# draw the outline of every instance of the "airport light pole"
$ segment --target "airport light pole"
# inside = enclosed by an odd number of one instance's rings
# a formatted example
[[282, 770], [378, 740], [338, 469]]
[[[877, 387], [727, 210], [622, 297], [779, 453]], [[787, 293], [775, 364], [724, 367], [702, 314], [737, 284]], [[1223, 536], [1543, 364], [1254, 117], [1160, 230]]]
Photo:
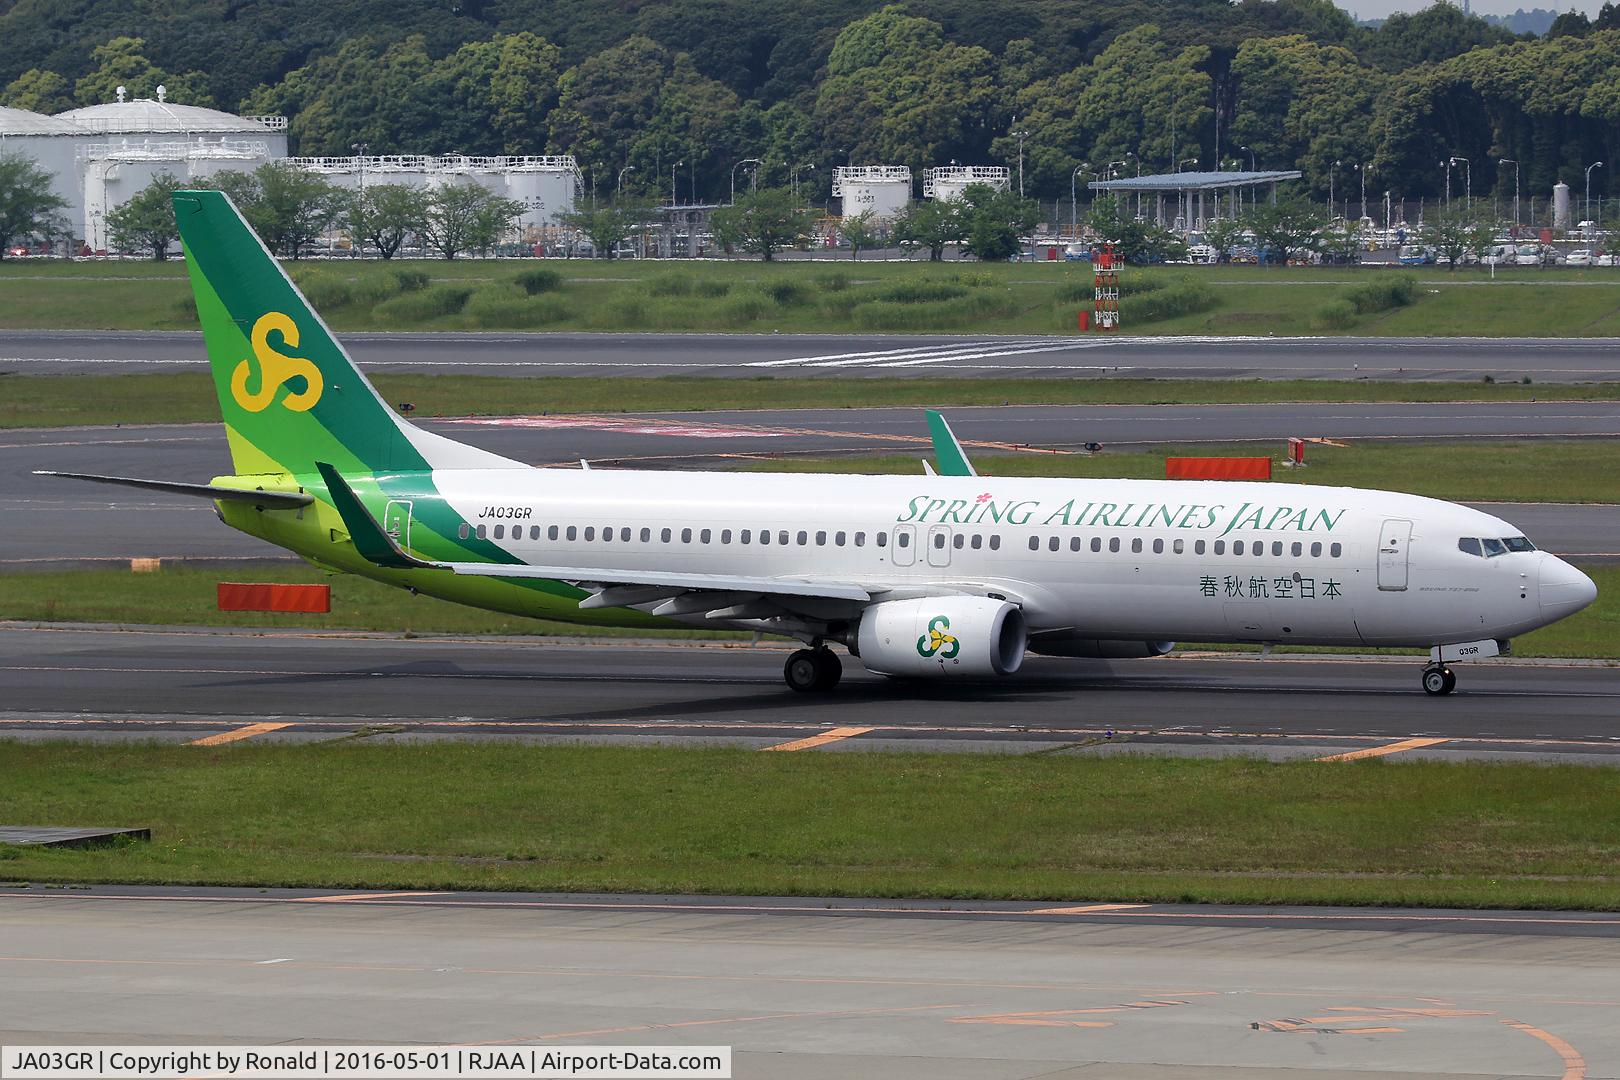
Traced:
[[1450, 183], [1451, 167], [1455, 162], [1455, 158], [1448, 161], [1441, 161], [1439, 165], [1445, 169], [1445, 206], [1449, 209], [1450, 195]]
[[1089, 162], [1081, 162], [1071, 173], [1071, 235], [1073, 239], [1078, 240], [1077, 215], [1077, 176], [1079, 171], [1090, 168]]
[[1462, 161], [1465, 166], [1465, 210], [1471, 210], [1471, 164], [1468, 158], [1464, 157], [1453, 156], [1450, 160], [1450, 166]]
[[619, 170], [617, 179], [615, 197], [617, 199], [622, 197], [622, 191], [624, 175], [629, 171], [634, 171], [636, 167], [632, 165], [628, 165]]
[[1335, 188], [1335, 179], [1337, 168], [1341, 166], [1341, 161], [1337, 159], [1333, 161], [1329, 171], [1330, 191], [1328, 205], [1330, 221], [1332, 220], [1335, 200], [1334, 192]]
[[1603, 161], [1597, 161], [1585, 167], [1585, 207], [1584, 218], [1588, 221], [1592, 220], [1591, 215], [1590, 176], [1592, 169], [1603, 166]]
[[680, 165], [684, 164], [684, 159], [676, 162], [672, 163], [671, 171], [672, 175], [671, 186], [671, 205], [672, 207], [678, 204], [676, 188], [677, 182], [677, 170]]
[[1009, 133], [1018, 139], [1018, 159], [1019, 189], [1020, 199], [1024, 196], [1025, 187], [1024, 182], [1024, 143], [1029, 133], [1026, 129], [1016, 127], [1019, 119], [1015, 116], [1012, 121], [1016, 129]]
[[797, 198], [797, 176], [801, 170], [815, 170], [815, 163], [801, 163], [792, 167], [790, 171], [790, 184], [794, 197]]
[[732, 166], [730, 176], [730, 203], [734, 205], [735, 201], [735, 174], [738, 167], [744, 164], [752, 163], [756, 165], [762, 164], [759, 159], [751, 158], [741, 160]]
[[1499, 165], [1511, 163], [1515, 168], [1515, 190], [1513, 208], [1514, 226], [1516, 230], [1520, 223], [1520, 162], [1515, 159], [1499, 159]]
[[1360, 218], [1366, 218], [1366, 174], [1369, 167], [1367, 163], [1357, 163], [1354, 167], [1359, 174], [1360, 182]]

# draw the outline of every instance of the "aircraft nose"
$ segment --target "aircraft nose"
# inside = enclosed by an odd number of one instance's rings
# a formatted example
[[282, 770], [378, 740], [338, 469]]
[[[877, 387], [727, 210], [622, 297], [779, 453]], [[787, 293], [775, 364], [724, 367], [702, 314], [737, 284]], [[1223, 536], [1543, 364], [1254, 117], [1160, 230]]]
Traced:
[[1544, 617], [1561, 618], [1587, 607], [1597, 598], [1597, 588], [1591, 578], [1564, 560], [1549, 555], [1544, 558], [1539, 568], [1539, 600]]

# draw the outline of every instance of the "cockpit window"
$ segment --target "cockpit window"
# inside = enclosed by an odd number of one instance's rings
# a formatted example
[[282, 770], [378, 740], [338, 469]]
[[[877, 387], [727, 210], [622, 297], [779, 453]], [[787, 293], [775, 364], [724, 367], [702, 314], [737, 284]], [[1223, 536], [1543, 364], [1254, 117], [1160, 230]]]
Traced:
[[1459, 539], [1458, 546], [1460, 551], [1475, 556], [1482, 556], [1482, 550], [1479, 538], [1467, 537]]
[[1486, 557], [1492, 557], [1504, 554], [1507, 550], [1506, 544], [1501, 539], [1487, 538], [1482, 538], [1481, 543]]
[[1503, 542], [1509, 551], [1514, 552], [1528, 552], [1536, 550], [1535, 545], [1525, 537], [1521, 536], [1505, 538]]
[[1476, 538], [1468, 537], [1460, 538], [1458, 542], [1459, 550], [1467, 554], [1484, 557], [1494, 557], [1509, 553], [1533, 552], [1537, 550], [1534, 544], [1525, 537], [1518, 536], [1498, 539], [1494, 538]]

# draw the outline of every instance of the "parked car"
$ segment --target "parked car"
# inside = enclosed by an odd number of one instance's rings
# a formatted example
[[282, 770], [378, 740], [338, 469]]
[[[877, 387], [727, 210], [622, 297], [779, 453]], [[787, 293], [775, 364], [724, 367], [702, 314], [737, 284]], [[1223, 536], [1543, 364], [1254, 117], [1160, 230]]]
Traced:
[[1563, 264], [1572, 267], [1588, 267], [1593, 265], [1593, 253], [1588, 250], [1575, 250], [1564, 255]]
[[1092, 251], [1088, 245], [1077, 243], [1071, 243], [1065, 247], [1063, 257], [1065, 261], [1092, 261]]
[[1601, 253], [1594, 256], [1592, 262], [1592, 266], [1603, 267], [1612, 267], [1620, 264], [1620, 256], [1608, 253]]
[[1424, 245], [1403, 245], [1398, 251], [1398, 260], [1401, 265], [1433, 265], [1436, 260], [1434, 253]]
[[1515, 257], [1515, 265], [1522, 267], [1533, 267], [1542, 265], [1543, 261], [1542, 252], [1538, 244], [1521, 244], [1516, 248]]

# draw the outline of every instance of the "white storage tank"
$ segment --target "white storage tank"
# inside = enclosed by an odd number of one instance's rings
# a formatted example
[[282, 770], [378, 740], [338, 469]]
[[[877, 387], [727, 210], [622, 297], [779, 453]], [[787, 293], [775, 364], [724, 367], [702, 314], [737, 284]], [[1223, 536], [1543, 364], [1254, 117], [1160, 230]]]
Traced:
[[514, 157], [505, 172], [506, 196], [524, 205], [525, 211], [518, 223], [526, 229], [544, 229], [558, 225], [558, 215], [574, 211], [584, 180], [573, 155]]
[[1011, 169], [1003, 166], [966, 166], [953, 165], [925, 170], [923, 196], [927, 198], [938, 200], [960, 198], [967, 187], [976, 184], [986, 185], [997, 191], [1007, 191], [1010, 186]]
[[21, 154], [52, 177], [52, 191], [69, 205], [63, 212], [75, 233], [80, 233], [84, 217], [83, 198], [76, 165], [76, 146], [86, 134], [85, 130], [72, 122], [25, 110], [0, 107], [0, 152]]
[[78, 172], [82, 194], [82, 215], [75, 223], [87, 245], [95, 251], [111, 248], [106, 217], [166, 173], [186, 183], [227, 171], [251, 172], [271, 159], [265, 142], [253, 139], [224, 138], [206, 141], [158, 140], [155, 136], [107, 141], [81, 141], [76, 150]]
[[891, 220], [908, 206], [912, 191], [912, 175], [909, 166], [872, 165], [836, 167], [831, 194], [841, 200], [841, 216], [850, 217], [872, 210], [878, 220]]
[[1555, 229], [1568, 230], [1571, 225], [1570, 190], [1569, 185], [1561, 181], [1554, 186], [1553, 193], [1553, 205], [1554, 209], [1553, 224]]

